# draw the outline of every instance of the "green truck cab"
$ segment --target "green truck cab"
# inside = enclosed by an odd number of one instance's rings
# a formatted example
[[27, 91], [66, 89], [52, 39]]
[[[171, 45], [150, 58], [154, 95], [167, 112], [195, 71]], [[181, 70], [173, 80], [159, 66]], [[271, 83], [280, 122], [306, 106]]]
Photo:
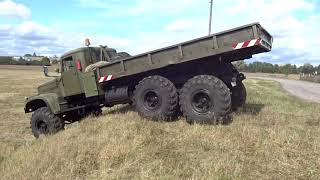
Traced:
[[89, 54], [89, 48], [79, 48], [79, 49], [71, 51], [61, 57], [61, 76], [54, 79], [38, 87], [38, 95], [28, 98], [26, 104], [25, 109], [25, 113], [32, 112], [38, 108], [39, 108], [39, 102], [42, 101], [41, 105], [45, 105], [49, 107], [51, 111], [55, 114], [60, 113], [66, 111], [65, 109], [59, 106], [59, 104], [68, 103], [68, 99], [71, 99], [75, 96], [83, 96], [83, 98], [88, 98], [99, 95], [99, 93], [94, 72], [83, 72], [87, 64], [92, 63], [87, 60], [99, 61], [91, 58], [85, 58]]
[[38, 87], [38, 95], [27, 98], [25, 106], [25, 113], [33, 113], [31, 120], [31, 125], [34, 136], [53, 134], [63, 129], [66, 122], [70, 123], [78, 121], [89, 114], [100, 115], [102, 107], [111, 107], [118, 104], [131, 104], [142, 117], [154, 120], [169, 120], [176, 119], [179, 113], [186, 117], [188, 123], [211, 123], [226, 118], [230, 113], [243, 105], [246, 99], [246, 90], [242, 82], [245, 78], [243, 74], [238, 72], [231, 62], [250, 58], [255, 54], [271, 51], [273, 40], [272, 36], [258, 23], [243, 26], [178, 44], [153, 51], [133, 56], [123, 52], [118, 53], [113, 49], [106, 47], [83, 47], [65, 53], [61, 58], [61, 76], [54, 79]]

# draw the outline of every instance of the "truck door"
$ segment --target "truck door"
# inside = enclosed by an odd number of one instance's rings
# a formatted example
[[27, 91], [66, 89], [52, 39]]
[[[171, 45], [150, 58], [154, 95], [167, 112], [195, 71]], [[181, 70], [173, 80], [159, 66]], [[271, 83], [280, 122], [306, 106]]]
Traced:
[[70, 58], [63, 59], [62, 62], [62, 73], [61, 78], [62, 76], [62, 81], [64, 88], [65, 96], [69, 96], [81, 94], [81, 87], [77, 70], [75, 66], [75, 64], [71, 56]]

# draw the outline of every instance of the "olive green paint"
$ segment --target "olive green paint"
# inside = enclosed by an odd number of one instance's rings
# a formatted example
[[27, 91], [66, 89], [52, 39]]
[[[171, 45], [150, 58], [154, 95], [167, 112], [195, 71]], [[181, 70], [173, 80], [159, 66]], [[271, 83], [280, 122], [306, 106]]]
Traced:
[[[196, 61], [200, 59], [206, 58], [210, 61], [234, 61], [246, 59], [252, 57], [252, 55], [270, 51], [272, 47], [272, 36], [258, 23], [254, 23], [207, 36], [171, 46], [123, 59], [113, 61], [106, 65], [98, 68], [95, 72], [84, 73], [85, 68], [91, 64], [100, 61], [102, 57], [100, 53], [100, 47], [85, 47], [76, 49], [68, 52], [61, 57], [62, 61], [61, 69], [63, 69], [63, 61], [72, 61], [74, 66], [65, 71], [62, 70], [61, 76], [49, 82], [39, 86], [38, 91], [39, 95], [29, 98], [26, 102], [26, 109], [30, 103], [40, 100], [46, 103], [53, 113], [64, 112], [78, 107], [70, 107], [68, 100], [70, 96], [77, 97], [72, 101], [77, 101], [80, 96], [79, 103], [83, 106], [87, 106], [83, 98], [92, 98], [97, 97], [98, 101], [105, 94], [105, 84], [98, 85], [96, 78], [111, 75], [116, 79], [112, 80], [116, 82], [117, 78], [130, 76], [136, 74], [157, 69], [168, 66], [172, 64], [177, 64], [190, 61]], [[262, 43], [255, 47], [242, 50], [236, 50], [231, 45], [253, 39], [261, 39]], [[81, 69], [77, 69], [76, 62], [81, 62]], [[222, 57], [227, 54], [230, 59], [223, 59]], [[103, 60], [111, 59], [103, 57]]]
[[[43, 101], [47, 106], [48, 107], [50, 108], [51, 112], [55, 114], [60, 112], [61, 109], [60, 108], [58, 97], [58, 95], [53, 93], [44, 93], [46, 94], [42, 94], [35, 96], [29, 97], [26, 102], [26, 106], [24, 107], [28, 108], [29, 104], [30, 103], [35, 102], [33, 101], [39, 100]], [[33, 109], [32, 111], [34, 111]]]
[[84, 89], [85, 95], [87, 98], [99, 95], [95, 76], [93, 72], [90, 72], [86, 73], [80, 73], [81, 80], [83, 88]]

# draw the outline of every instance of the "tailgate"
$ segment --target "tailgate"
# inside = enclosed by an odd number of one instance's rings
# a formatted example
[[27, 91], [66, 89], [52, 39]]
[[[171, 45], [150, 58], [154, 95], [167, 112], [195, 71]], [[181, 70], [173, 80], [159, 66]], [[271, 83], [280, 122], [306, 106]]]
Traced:
[[263, 46], [268, 49], [271, 50], [273, 41], [273, 37], [260, 25], [258, 25], [257, 28], [258, 34], [260, 41], [260, 45]]
[[252, 30], [248, 31], [248, 35], [252, 33], [252, 36], [248, 39], [244, 41], [237, 41], [239, 42], [233, 44], [232, 47], [235, 50], [232, 53], [233, 56], [229, 56], [228, 58], [230, 62], [252, 58], [253, 55], [266, 52], [270, 52], [272, 48], [273, 38], [268, 31], [265, 30], [260, 24], [256, 23], [257, 24], [253, 24], [251, 28]]

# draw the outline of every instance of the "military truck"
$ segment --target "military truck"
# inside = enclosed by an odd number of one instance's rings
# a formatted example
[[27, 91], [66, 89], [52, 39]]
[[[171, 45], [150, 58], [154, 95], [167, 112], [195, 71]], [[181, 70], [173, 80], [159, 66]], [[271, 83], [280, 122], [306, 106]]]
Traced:
[[[167, 121], [174, 120], [179, 114], [185, 117], [188, 123], [195, 123], [206, 124], [222, 120], [235, 110], [243, 105], [246, 99], [246, 89], [242, 82], [246, 78], [232, 64], [232, 62], [252, 58], [252, 55], [271, 51], [273, 40], [272, 36], [258, 23], [251, 24], [196, 39], [142, 54], [131, 56], [125, 53], [118, 53], [113, 49], [105, 47], [85, 47], [73, 50], [61, 56], [61, 76], [38, 87], [38, 95], [27, 98], [25, 106], [25, 113], [33, 113], [31, 119], [31, 125], [34, 136], [53, 134], [64, 129], [65, 124], [75, 122], [90, 114], [100, 115], [102, 107], [110, 107], [120, 104], [128, 104], [133, 105], [136, 111], [144, 118], [159, 121]], [[88, 65], [92, 68], [87, 70]]]

